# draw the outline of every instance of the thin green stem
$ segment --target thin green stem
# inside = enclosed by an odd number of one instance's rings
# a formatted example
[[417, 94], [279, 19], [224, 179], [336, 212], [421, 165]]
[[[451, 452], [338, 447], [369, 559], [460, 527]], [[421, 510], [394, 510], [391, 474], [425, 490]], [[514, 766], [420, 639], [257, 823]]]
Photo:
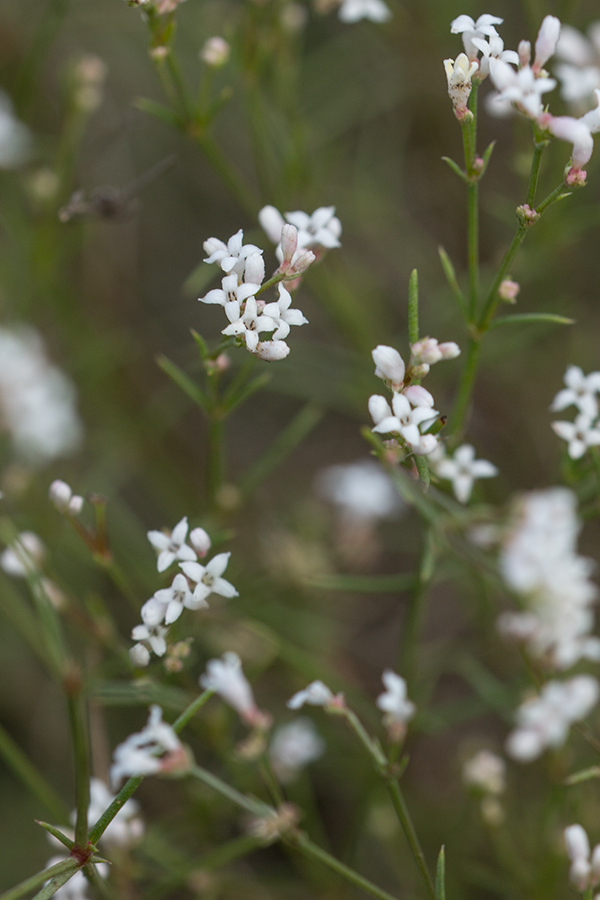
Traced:
[[419, 315], [418, 275], [417, 269], [414, 269], [411, 273], [409, 281], [408, 304], [408, 322], [409, 342], [411, 345], [418, 342], [420, 336]]
[[470, 405], [476, 376], [481, 346], [481, 340], [470, 337], [466, 360], [462, 373], [457, 396], [447, 428], [447, 433], [453, 438], [458, 439], [463, 429]]
[[467, 257], [469, 280], [469, 324], [473, 323], [476, 317], [479, 292], [479, 183], [476, 181], [468, 185], [467, 192]]
[[1, 895], [0, 900], [17, 900], [30, 892], [47, 881], [62, 875], [66, 876], [63, 884], [69, 879], [78, 867], [78, 862], [74, 859], [65, 859], [27, 879]]
[[[89, 727], [86, 705], [79, 682], [74, 689], [67, 685], [67, 701], [75, 761], [76, 791], [76, 808], [77, 814], [75, 830], [75, 843], [82, 848], [87, 845], [88, 835], [88, 812], [90, 800], [90, 760]], [[78, 673], [73, 676], [72, 681], [80, 682]]]
[[380, 900], [397, 900], [392, 895], [377, 886], [315, 844], [303, 833], [292, 839], [283, 837], [284, 843], [299, 850], [307, 856], [319, 861], [352, 884]]
[[0, 726], [0, 756], [4, 761], [22, 781], [36, 800], [44, 806], [58, 822], [68, 822], [69, 811], [63, 802], [4, 729]]
[[548, 141], [540, 141], [534, 140], [534, 152], [531, 165], [529, 186], [526, 203], [533, 208], [538, 183], [542, 157], [544, 150], [548, 145]]
[[407, 838], [412, 853], [431, 900], [436, 900], [435, 886], [425, 860], [425, 857], [401, 790], [395, 777], [387, 777], [386, 782], [395, 811]]
[[104, 832], [120, 810], [142, 782], [145, 776], [130, 777], [113, 801], [90, 830], [88, 837], [90, 843], [95, 845], [101, 837]]
[[196, 778], [231, 801], [236, 805], [250, 813], [254, 816], [263, 817], [268, 813], [274, 813], [274, 809], [263, 802], [245, 795], [204, 768], [195, 765], [189, 771], [189, 775]]
[[252, 190], [246, 185], [237, 172], [228, 162], [223, 153], [210, 134], [203, 130], [192, 136], [201, 148], [210, 164], [220, 177], [231, 194], [245, 212], [254, 220], [260, 207], [260, 202]]
[[427, 596], [427, 589], [433, 572], [434, 556], [432, 529], [428, 529], [424, 536], [424, 544], [421, 556], [417, 581], [411, 594], [406, 621], [403, 633], [400, 670], [404, 676], [410, 688], [413, 684], [415, 679], [417, 651]]
[[191, 720], [196, 714], [208, 701], [214, 694], [214, 690], [205, 690], [198, 698], [189, 705], [180, 715], [175, 721], [172, 726], [174, 731], [179, 734], [183, 729]]

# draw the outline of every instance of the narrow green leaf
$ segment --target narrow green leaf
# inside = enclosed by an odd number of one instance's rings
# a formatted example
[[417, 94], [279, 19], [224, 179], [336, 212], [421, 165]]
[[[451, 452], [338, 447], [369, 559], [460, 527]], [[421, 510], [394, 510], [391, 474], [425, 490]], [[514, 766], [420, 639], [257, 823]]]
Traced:
[[429, 467], [426, 456], [419, 454], [415, 454], [414, 458], [419, 475], [419, 479], [423, 487], [424, 492], [428, 491], [430, 484], [430, 476]]
[[414, 575], [400, 574], [376, 576], [345, 575], [329, 575], [308, 579], [307, 583], [312, 587], [324, 590], [358, 593], [387, 593], [405, 591], [413, 589], [416, 583]]
[[185, 373], [175, 364], [166, 357], [161, 355], [157, 357], [157, 362], [159, 366], [188, 397], [201, 408], [205, 411], [209, 410], [211, 406], [211, 401], [201, 388]]
[[40, 820], [35, 820], [37, 824], [43, 828], [61, 843], [70, 851], [74, 845], [74, 841], [69, 838], [54, 826]]
[[490, 329], [504, 325], [518, 324], [522, 323], [525, 324], [548, 323], [566, 325], [571, 325], [575, 323], [575, 320], [561, 315], [546, 313], [524, 313], [499, 317], [491, 322]]
[[566, 779], [565, 784], [570, 786], [584, 782], [593, 779], [600, 778], [600, 766], [594, 766], [573, 774]]
[[[60, 883], [53, 885], [53, 889], [44, 896], [48, 897], [52, 896], [60, 886], [70, 879], [79, 866], [75, 859], [65, 859], [36, 874], [0, 895], [0, 900], [16, 900], [28, 894], [37, 887], [50, 879], [48, 887], [56, 880], [63, 879]], [[35, 896], [41, 900], [42, 891]]]
[[496, 141], [492, 141], [488, 146], [484, 152], [482, 157], [484, 164], [482, 175], [486, 170], [493, 151], [496, 143]]
[[436, 900], [445, 900], [445, 848], [442, 844], [438, 857], [436, 869], [435, 890], [436, 896]]
[[448, 157], [444, 156], [443, 155], [442, 160], [446, 162], [453, 172], [462, 180], [466, 183], [470, 185], [470, 180], [466, 174], [455, 161]]
[[200, 333], [197, 332], [193, 329], [191, 329], [191, 333], [194, 340], [199, 349], [203, 362], [207, 360], [210, 355], [210, 350], [207, 343]]
[[411, 273], [409, 281], [408, 306], [408, 323], [409, 341], [412, 345], [417, 342], [420, 336], [419, 329], [419, 308], [418, 285], [418, 273], [415, 268]]
[[162, 121], [172, 127], [180, 129], [183, 124], [181, 117], [175, 111], [164, 105], [147, 98], [137, 98], [134, 102], [134, 106], [138, 109]]
[[262, 388], [271, 381], [272, 375], [268, 372], [264, 372], [246, 385], [234, 398], [224, 404], [224, 408], [225, 412], [229, 413], [243, 403], [251, 396]]
[[441, 264], [449, 286], [460, 307], [462, 314], [466, 319], [467, 310], [465, 298], [457, 280], [454, 267], [449, 257], [444, 248], [440, 245], [438, 249]]

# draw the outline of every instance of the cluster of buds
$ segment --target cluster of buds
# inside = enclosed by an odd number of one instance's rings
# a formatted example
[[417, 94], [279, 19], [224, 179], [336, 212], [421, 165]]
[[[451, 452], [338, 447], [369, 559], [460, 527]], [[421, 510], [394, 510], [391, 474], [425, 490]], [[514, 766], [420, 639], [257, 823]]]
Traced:
[[83, 497], [74, 494], [71, 487], [65, 482], [61, 480], [56, 480], [50, 485], [49, 492], [49, 498], [57, 510], [64, 515], [70, 517], [74, 517], [79, 515], [83, 507], [84, 501]]
[[455, 358], [460, 352], [458, 346], [452, 342], [440, 344], [434, 338], [423, 338], [411, 346], [411, 357], [408, 369], [398, 351], [386, 345], [380, 345], [371, 352], [375, 365], [375, 375], [383, 380], [392, 392], [391, 406], [384, 396], [373, 394], [369, 400], [369, 411], [375, 424], [372, 430], [377, 433], [395, 435], [393, 445], [420, 455], [431, 454], [439, 444], [436, 435], [427, 432], [438, 420], [439, 412], [434, 409], [434, 399], [430, 392], [414, 382], [427, 374], [431, 365], [443, 359]]
[[[229, 598], [237, 596], [238, 592], [231, 583], [222, 577], [229, 561], [230, 553], [219, 553], [204, 565], [198, 562], [199, 558], [205, 557], [211, 546], [210, 537], [204, 529], [196, 528], [190, 532], [188, 545], [188, 522], [185, 516], [170, 532], [152, 531], [148, 532], [148, 539], [157, 552], [157, 568], [161, 573], [177, 562], [182, 570], [174, 578], [170, 587], [158, 590], [141, 608], [142, 623], [132, 629], [132, 639], [136, 642], [130, 651], [130, 656], [135, 665], [145, 667], [150, 663], [151, 652], [162, 658], [167, 652], [167, 635], [169, 628], [181, 615], [184, 609], [196, 610], [208, 608], [207, 598], [213, 593]], [[185, 654], [175, 654], [178, 660], [185, 658]], [[171, 653], [169, 667], [175, 657]]]

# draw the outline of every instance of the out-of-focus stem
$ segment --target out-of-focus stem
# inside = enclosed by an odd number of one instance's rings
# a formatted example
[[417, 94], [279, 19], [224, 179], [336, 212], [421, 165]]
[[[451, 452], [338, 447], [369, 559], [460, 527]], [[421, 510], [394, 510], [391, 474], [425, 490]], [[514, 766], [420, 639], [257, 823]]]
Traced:
[[403, 632], [403, 639], [401, 653], [401, 670], [410, 688], [414, 682], [416, 667], [416, 657], [427, 594], [427, 589], [432, 573], [434, 556], [432, 538], [432, 531], [428, 530], [425, 534], [417, 581], [411, 593], [406, 622]]
[[462, 373], [457, 396], [447, 428], [447, 433], [452, 437], [458, 438], [463, 429], [471, 401], [475, 380], [481, 347], [481, 340], [470, 337], [466, 360]]
[[431, 900], [436, 900], [435, 886], [426, 864], [425, 857], [401, 790], [395, 778], [390, 776], [386, 780], [389, 793], [396, 813], [407, 838], [411, 851]]
[[66, 675], [65, 684], [75, 763], [76, 791], [76, 808], [75, 843], [82, 848], [86, 846], [88, 838], [88, 811], [90, 800], [90, 761], [89, 728], [86, 704], [82, 692], [79, 673], [74, 673], [73, 676]]
[[37, 887], [47, 881], [57, 879], [60, 877], [64, 878], [62, 884], [66, 883], [78, 867], [76, 860], [72, 859], [65, 859], [27, 879], [1, 895], [0, 900], [16, 900], [28, 894]]

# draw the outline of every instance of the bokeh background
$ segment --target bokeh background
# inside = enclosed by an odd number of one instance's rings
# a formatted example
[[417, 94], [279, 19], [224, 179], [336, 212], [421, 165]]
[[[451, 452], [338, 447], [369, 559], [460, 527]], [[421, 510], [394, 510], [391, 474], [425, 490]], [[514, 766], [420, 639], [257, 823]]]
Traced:
[[[143, 110], [140, 98], [165, 103], [140, 12], [119, 0], [4, 0], [0, 6], [0, 84], [34, 137], [30, 158], [16, 170], [0, 171], [0, 328], [26, 322], [42, 333], [49, 356], [75, 383], [85, 438], [77, 454], [33, 468], [14, 456], [8, 438], [0, 446], [5, 506], [18, 528], [35, 530], [49, 546], [52, 577], [89, 610], [102, 595], [122, 629], [123, 645], [138, 616], [45, 499], [54, 477], [105, 496], [113, 550], [142, 604], [159, 585], [145, 531], [175, 524], [184, 515], [216, 533], [233, 553], [229, 572], [241, 598], [214, 609], [197, 629], [189, 667], [174, 676], [154, 669], [144, 683], [163, 683], [165, 709], [177, 711], [207, 659], [229, 648], [241, 651], [262, 705], [285, 717], [283, 699], [314, 677], [346, 690], [374, 729], [379, 717], [368, 698], [379, 692], [381, 668], [398, 665], [408, 594], [368, 578], [412, 573], [422, 544], [413, 512], [377, 526], [350, 524], [314, 488], [322, 469], [369, 456], [359, 428], [368, 421], [367, 398], [378, 388], [369, 351], [379, 342], [407, 350], [407, 285], [411, 270], [419, 271], [422, 332], [465, 344], [464, 327], [438, 261], [438, 245], [445, 247], [462, 278], [465, 265], [465, 199], [463, 186], [440, 157], [461, 158], [461, 135], [448, 101], [442, 61], [461, 52], [460, 37], [450, 35], [449, 22], [460, 13], [501, 15], [506, 47], [534, 37], [543, 15], [553, 13], [583, 29], [597, 14], [596, 2], [496, 2], [493, 9], [445, 0], [391, 2], [394, 18], [383, 27], [365, 21], [351, 26], [297, 3], [189, 0], [178, 9], [175, 49], [190, 86], [201, 79], [200, 47], [214, 34], [231, 41], [232, 58], [214, 77], [213, 92], [229, 95], [211, 130], [219, 151], [246, 186], [244, 198], [231, 191], [198, 142]], [[543, 857], [538, 829], [556, 826], [557, 807], [531, 773], [515, 771], [514, 812], [519, 817], [519, 852], [507, 844], [495, 858], [474, 806], [459, 806], [461, 759], [484, 742], [500, 747], [513, 698], [504, 681], [518, 662], [494, 636], [495, 605], [477, 574], [446, 562], [432, 589], [412, 695], [425, 709], [415, 727], [407, 792], [431, 859], [446, 841], [453, 897], [556, 894], [557, 854]], [[503, 504], [511, 492], [557, 483], [564, 463], [546, 411], [569, 362], [589, 370], [598, 366], [598, 228], [600, 221], [598, 161], [591, 159], [586, 189], [557, 206], [530, 235], [511, 273], [521, 286], [517, 311], [548, 311], [576, 318], [573, 328], [539, 325], [494, 331], [486, 342], [468, 433], [480, 456], [497, 464], [502, 475], [479, 490], [489, 502]], [[220, 311], [196, 302], [218, 279], [217, 269], [202, 265], [202, 242], [212, 235], [225, 240], [240, 228], [276, 264], [255, 216], [267, 202], [285, 211], [334, 204], [343, 225], [342, 246], [306, 275], [296, 301], [311, 323], [291, 336], [292, 354], [279, 365], [258, 364], [271, 378], [227, 423], [227, 482], [235, 486], [303, 409], [305, 438], [244, 502], [232, 490], [217, 511], [208, 509], [205, 487], [206, 427], [201, 414], [156, 365], [162, 353], [191, 373], [200, 371], [191, 328], [215, 344], [222, 326]], [[198, 789], [182, 814], [183, 786], [154, 782], [139, 792], [152, 827], [137, 865], [158, 869], [153, 888], [130, 897], [255, 897], [350, 897], [348, 887], [274, 848], [185, 885], [170, 882], [156, 860], [170, 848], [197, 858], [240, 831], [237, 817]], [[330, 746], [327, 755], [291, 795], [309, 810], [307, 822], [334, 851], [404, 898], [418, 891], [407, 851], [369, 769], [335, 721], [318, 723]], [[69, 740], [62, 697], [7, 612], [0, 628], [0, 722], [70, 806], [74, 803]], [[490, 281], [515, 228], [514, 209], [524, 198], [531, 139], [527, 122], [481, 115], [480, 149], [497, 142], [482, 189], [482, 279]], [[92, 642], [84, 657], [91, 668], [97, 774], [105, 775], [112, 746], [145, 721], [148, 696], [119, 689], [129, 676], [122, 659], [108, 659]], [[32, 820], [49, 816], [0, 760], [0, 889], [41, 868], [50, 852]], [[171, 166], [147, 186], [120, 217], [90, 215], [62, 223], [57, 214], [76, 190], [128, 187], [143, 173], [172, 156]], [[215, 702], [198, 728], [199, 755], [210, 768], [216, 755], [232, 779], [257, 791], [253, 773], [229, 752], [240, 726]], [[98, 106], [85, 115], [74, 107], [78, 65], [92, 54], [107, 68]], [[427, 383], [442, 413], [451, 411], [461, 359], [435, 368]], [[545, 157], [541, 193], [558, 183], [570, 148], [556, 141]], [[26, 588], [1, 574], [0, 589], [8, 610], [26, 602]], [[230, 353], [234, 370], [245, 361], [240, 350]], [[82, 635], [71, 621], [70, 636], [77, 645]], [[565, 111], [554, 94], [553, 112]]]

